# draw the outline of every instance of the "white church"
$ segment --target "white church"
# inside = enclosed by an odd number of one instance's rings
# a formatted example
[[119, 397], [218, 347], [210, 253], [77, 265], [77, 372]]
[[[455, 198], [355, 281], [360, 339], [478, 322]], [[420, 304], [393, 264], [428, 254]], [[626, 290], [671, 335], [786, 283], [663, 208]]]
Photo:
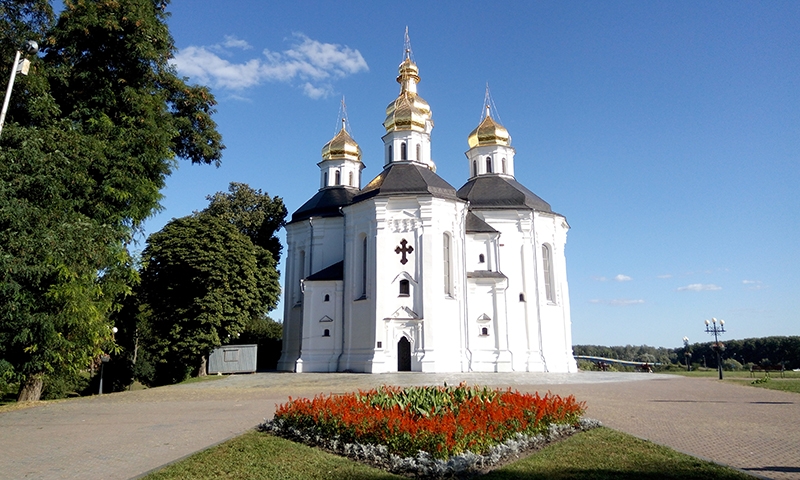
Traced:
[[322, 149], [319, 190], [294, 213], [286, 227], [287, 241], [283, 350], [277, 369], [296, 372], [574, 372], [578, 370], [572, 354], [570, 309], [564, 250], [569, 224], [550, 205], [515, 180], [515, 153], [508, 131], [493, 118], [487, 103], [484, 119], [467, 137], [467, 182], [458, 190], [437, 175], [431, 152], [432, 112], [427, 102], [416, 92], [420, 74], [408, 48], [399, 69], [400, 95], [386, 107], [383, 171], [361, 188], [362, 152], [344, 126]]

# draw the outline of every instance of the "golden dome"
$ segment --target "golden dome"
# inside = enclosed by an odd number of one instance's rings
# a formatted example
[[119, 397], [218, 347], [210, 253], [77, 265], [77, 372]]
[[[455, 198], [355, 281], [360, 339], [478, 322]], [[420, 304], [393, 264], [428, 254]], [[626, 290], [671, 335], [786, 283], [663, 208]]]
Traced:
[[470, 133], [468, 139], [469, 147], [498, 145], [509, 146], [511, 142], [511, 138], [507, 130], [501, 125], [493, 120], [487, 112], [487, 115], [477, 128]]
[[360, 147], [352, 138], [343, 126], [341, 130], [327, 143], [322, 147], [322, 160], [326, 160], [348, 158], [354, 158], [361, 162], [362, 153]]
[[426, 123], [431, 120], [431, 111], [428, 103], [416, 93], [416, 85], [420, 80], [417, 66], [408, 56], [400, 65], [397, 80], [401, 85], [401, 91], [398, 97], [387, 106], [385, 120], [383, 124], [387, 132], [399, 130], [414, 130], [424, 132], [426, 128]]

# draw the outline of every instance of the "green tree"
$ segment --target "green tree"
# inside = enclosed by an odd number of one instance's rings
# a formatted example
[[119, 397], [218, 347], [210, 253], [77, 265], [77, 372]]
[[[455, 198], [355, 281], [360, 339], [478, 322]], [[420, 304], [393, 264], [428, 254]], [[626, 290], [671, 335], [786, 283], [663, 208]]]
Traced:
[[263, 193], [260, 189], [254, 189], [244, 183], [232, 182], [229, 186], [228, 193], [219, 192], [206, 198], [211, 203], [199, 214], [213, 216], [224, 220], [232, 224], [243, 234], [250, 238], [253, 244], [268, 250], [277, 263], [280, 259], [282, 246], [276, 235], [277, 231], [285, 225], [287, 210], [281, 198], [277, 196], [271, 198], [268, 194]]
[[241, 334], [249, 320], [263, 314], [263, 296], [260, 286], [264, 280], [258, 264], [256, 248], [250, 240], [229, 223], [214, 217], [189, 216], [171, 221], [160, 231], [150, 236], [142, 257], [143, 265], [141, 289], [142, 301], [150, 312], [150, 326], [153, 342], [149, 348], [159, 360], [156, 382], [160, 384], [178, 382], [187, 377], [191, 370], [200, 366], [202, 358], [224, 342]]
[[[30, 76], [18, 77], [0, 144], [0, 357], [13, 367], [12, 377], [21, 383], [19, 400], [38, 400], [46, 376], [84, 369], [102, 353], [115, 349], [109, 317], [138, 278], [126, 246], [143, 221], [159, 208], [160, 192], [178, 157], [202, 164], [219, 164], [223, 144], [211, 117], [215, 100], [205, 87], [187, 85], [168, 63], [175, 49], [166, 24], [165, 0], [120, 0], [68, 1], [56, 22], [46, 0], [1, 0], [0, 5], [0, 56], [8, 59], [25, 39], [39, 41], [43, 54], [34, 58]], [[10, 65], [4, 65], [0, 71], [6, 79]]]

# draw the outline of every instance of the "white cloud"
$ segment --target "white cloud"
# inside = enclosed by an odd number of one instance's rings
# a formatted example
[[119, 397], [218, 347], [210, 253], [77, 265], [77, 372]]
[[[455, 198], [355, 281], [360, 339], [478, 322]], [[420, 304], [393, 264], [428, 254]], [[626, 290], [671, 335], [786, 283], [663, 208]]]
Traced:
[[760, 290], [766, 288], [767, 288], [767, 286], [762, 284], [763, 283], [759, 280], [744, 280], [741, 282], [745, 285], [746, 285], [749, 290]]
[[631, 305], [642, 304], [646, 302], [642, 299], [614, 299], [609, 301], [609, 304], [613, 306], [627, 306]]
[[603, 276], [596, 276], [592, 277], [594, 281], [599, 281], [603, 282], [608, 281], [608, 278]]
[[620, 282], [629, 281], [633, 279], [629, 276], [623, 274], [619, 274], [613, 278], [615, 279], [613, 280]]
[[236, 36], [226, 35], [225, 40], [222, 45], [223, 47], [230, 48], [239, 48], [243, 50], [248, 50], [253, 47], [246, 41], [235, 37]]
[[671, 274], [665, 274], [661, 275], [658, 275], [657, 278], [662, 279], [668, 279], [673, 277], [673, 275]]
[[642, 304], [646, 302], [642, 299], [617, 299], [607, 300], [595, 299], [591, 299], [588, 303], [597, 304], [605, 304], [613, 306], [626, 306]]
[[678, 291], [713, 291], [720, 290], [723, 288], [714, 284], [703, 284], [697, 283], [677, 288]]
[[245, 50], [252, 48], [248, 42], [229, 35], [222, 44], [207, 46], [190, 46], [178, 52], [173, 61], [180, 74], [190, 77], [195, 82], [207, 84], [213, 87], [240, 91], [270, 81], [294, 83], [309, 97], [315, 99], [325, 97], [333, 93], [332, 81], [370, 69], [359, 51], [338, 44], [324, 43], [312, 39], [302, 34], [295, 34], [296, 43], [291, 48], [282, 52], [274, 52], [267, 49], [263, 50], [263, 58], [256, 58], [237, 63], [224, 59], [219, 55], [230, 56], [229, 49], [235, 48]]

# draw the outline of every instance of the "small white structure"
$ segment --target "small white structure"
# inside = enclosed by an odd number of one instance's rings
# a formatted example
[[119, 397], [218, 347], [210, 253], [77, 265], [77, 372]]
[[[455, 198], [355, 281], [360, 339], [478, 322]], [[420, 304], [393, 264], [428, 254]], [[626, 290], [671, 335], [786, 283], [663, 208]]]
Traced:
[[219, 347], [212, 351], [209, 357], [207, 370], [208, 374], [227, 373], [254, 373], [257, 369], [257, 344], [248, 344], [246, 345], [232, 345]]
[[432, 114], [429, 105], [417, 94], [418, 70], [408, 51], [399, 68], [400, 95], [386, 107], [383, 171], [361, 189], [362, 151], [344, 127], [322, 150], [319, 191], [293, 214], [287, 226], [287, 245], [283, 351], [277, 369], [298, 372], [384, 372], [407, 371], [436, 372], [577, 372], [572, 352], [570, 310], [564, 251], [568, 226], [565, 217], [552, 211], [550, 205], [515, 180], [515, 154], [508, 131], [492, 118], [488, 105], [481, 123], [468, 137], [468, 181], [458, 190], [437, 175], [431, 155]]

